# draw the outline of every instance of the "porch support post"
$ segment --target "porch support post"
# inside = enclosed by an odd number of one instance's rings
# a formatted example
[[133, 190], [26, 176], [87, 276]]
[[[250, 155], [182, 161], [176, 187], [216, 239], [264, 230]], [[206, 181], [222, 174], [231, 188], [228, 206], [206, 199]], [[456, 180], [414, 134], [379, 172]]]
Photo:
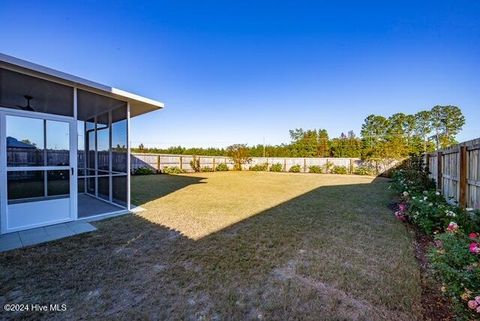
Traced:
[[113, 188], [112, 184], [113, 184], [112, 172], [113, 168], [112, 151], [112, 111], [108, 111], [108, 126], [109, 142], [108, 147], [109, 145], [109, 165], [108, 163], [109, 169], [109, 177], [108, 175], [109, 183], [109, 201], [113, 203]]
[[77, 89], [75, 86], [73, 89], [73, 102], [74, 120], [70, 135], [71, 136], [70, 145], [71, 150], [70, 154], [71, 162], [70, 166], [73, 170], [73, 174], [71, 176], [71, 181], [70, 185], [72, 202], [71, 203], [73, 207], [71, 213], [73, 219], [78, 219], [78, 96]]
[[7, 175], [6, 168], [7, 164], [6, 149], [6, 137], [4, 129], [6, 124], [5, 116], [0, 110], [0, 182], [2, 182], [0, 185], [0, 234], [7, 233], [7, 197], [5, 197], [6, 193], [6, 184], [2, 184], [7, 181]]
[[127, 102], [127, 208], [130, 212], [131, 208], [131, 153], [130, 134], [130, 104], [131, 103]]
[[95, 136], [94, 143], [94, 163], [95, 183], [94, 181], [95, 187], [95, 197], [98, 198], [98, 174], [98, 134], [97, 129], [98, 131], [98, 126], [97, 122], [98, 116], [94, 116], [94, 138]]

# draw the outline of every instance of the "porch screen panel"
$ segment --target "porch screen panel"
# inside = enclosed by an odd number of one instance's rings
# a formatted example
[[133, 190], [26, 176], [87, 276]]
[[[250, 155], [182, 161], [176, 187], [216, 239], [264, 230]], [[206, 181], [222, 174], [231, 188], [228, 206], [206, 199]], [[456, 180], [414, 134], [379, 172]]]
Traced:
[[112, 132], [112, 201], [117, 204], [126, 207], [127, 197], [127, 162], [128, 158], [127, 141], [127, 108], [126, 105], [112, 111], [112, 126], [111, 124]]
[[93, 195], [96, 195], [95, 180], [96, 171], [95, 160], [96, 139], [95, 134], [95, 121], [93, 118], [86, 121], [85, 130], [85, 137], [86, 137], [85, 141], [86, 147], [85, 145], [86, 155], [86, 186], [87, 192]]
[[77, 121], [77, 131], [78, 131], [77, 135], [78, 139], [77, 143], [78, 149], [77, 153], [78, 181], [78, 193], [82, 193], [86, 192], [86, 177], [87, 173], [86, 166], [86, 161], [85, 138], [85, 121]]
[[109, 188], [110, 164], [110, 146], [109, 139], [110, 135], [109, 116], [108, 112], [101, 115], [97, 116], [97, 157], [98, 189], [98, 197], [108, 200], [110, 199]]

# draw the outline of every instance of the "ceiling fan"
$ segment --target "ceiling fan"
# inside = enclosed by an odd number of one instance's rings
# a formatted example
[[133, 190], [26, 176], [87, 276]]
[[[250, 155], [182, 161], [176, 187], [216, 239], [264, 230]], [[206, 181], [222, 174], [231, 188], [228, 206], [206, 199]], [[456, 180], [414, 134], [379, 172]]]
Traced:
[[30, 101], [34, 98], [32, 96], [28, 95], [24, 95], [24, 97], [27, 101], [27, 105], [26, 106], [22, 106], [18, 105], [16, 106], [22, 109], [22, 110], [31, 111], [35, 111], [35, 109], [30, 105]]

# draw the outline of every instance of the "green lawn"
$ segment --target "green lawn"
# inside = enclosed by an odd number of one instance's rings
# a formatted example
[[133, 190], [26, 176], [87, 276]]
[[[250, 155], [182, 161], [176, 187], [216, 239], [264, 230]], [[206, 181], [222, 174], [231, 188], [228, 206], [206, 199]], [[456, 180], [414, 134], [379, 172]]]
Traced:
[[140, 176], [132, 178], [132, 200], [148, 210], [138, 215], [125, 216], [95, 223], [99, 231], [47, 244], [0, 254], [1, 303], [67, 303], [68, 312], [43, 315], [48, 318], [67, 319], [96, 319], [104, 317], [112, 319], [249, 320], [416, 320], [422, 319], [420, 304], [420, 275], [413, 252], [411, 237], [403, 225], [395, 219], [387, 206], [391, 197], [386, 180], [359, 176], [249, 172], [219, 172], [177, 175]]

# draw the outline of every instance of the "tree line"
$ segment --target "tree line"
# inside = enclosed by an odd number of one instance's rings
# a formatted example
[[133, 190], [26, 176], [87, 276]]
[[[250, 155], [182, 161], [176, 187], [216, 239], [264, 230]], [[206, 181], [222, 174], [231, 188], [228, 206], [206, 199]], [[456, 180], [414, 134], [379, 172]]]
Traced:
[[[236, 144], [232, 146], [241, 146], [250, 157], [355, 157], [367, 159], [383, 158], [400, 158], [415, 154], [433, 151], [440, 148], [446, 148], [457, 143], [456, 136], [461, 130], [466, 121], [459, 107], [450, 105], [444, 106], [437, 105], [429, 110], [423, 110], [413, 114], [396, 113], [388, 117], [370, 114], [364, 121], [359, 137], [351, 130], [346, 133], [342, 133], [339, 137], [330, 138], [326, 129], [294, 129], [289, 131], [291, 140], [289, 144], [248, 146], [243, 144]], [[180, 146], [175, 146], [167, 148], [145, 148], [141, 143], [138, 148], [133, 148], [132, 152], [149, 153], [215, 156], [228, 156], [231, 152], [231, 146], [225, 148], [187, 148]]]

